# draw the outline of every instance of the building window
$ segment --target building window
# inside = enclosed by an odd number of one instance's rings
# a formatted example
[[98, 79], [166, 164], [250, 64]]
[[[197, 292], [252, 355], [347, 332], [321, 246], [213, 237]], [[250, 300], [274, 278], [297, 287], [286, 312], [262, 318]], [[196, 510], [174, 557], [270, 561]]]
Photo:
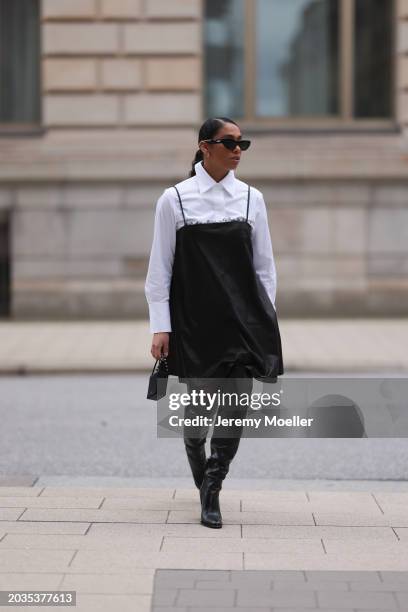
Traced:
[[381, 0], [355, 0], [355, 35], [354, 58], [354, 116], [359, 117], [390, 117], [392, 112], [391, 106], [392, 74], [392, 49], [393, 45], [392, 36], [392, 2]]
[[394, 0], [206, 0], [204, 33], [205, 49], [205, 103], [207, 116], [228, 115], [251, 122], [276, 124], [309, 122], [338, 123], [346, 124], [370, 120], [379, 121], [392, 118]]
[[0, 0], [0, 127], [15, 127], [31, 125], [37, 125], [40, 121], [40, 108], [41, 104], [40, 91], [40, 31], [39, 0]]
[[244, 72], [245, 31], [244, 22], [244, 0], [210, 0], [206, 5], [205, 33], [206, 49], [205, 59], [206, 105], [210, 115], [231, 115], [239, 117], [244, 116], [244, 93], [245, 85], [243, 76]]

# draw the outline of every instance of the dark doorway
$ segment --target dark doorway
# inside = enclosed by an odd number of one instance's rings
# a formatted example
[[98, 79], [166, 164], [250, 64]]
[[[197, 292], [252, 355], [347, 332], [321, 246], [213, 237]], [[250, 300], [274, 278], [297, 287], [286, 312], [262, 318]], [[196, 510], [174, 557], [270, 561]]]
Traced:
[[11, 290], [10, 288], [11, 280], [10, 265], [11, 267], [10, 256], [10, 217], [8, 211], [0, 211], [0, 317], [6, 317], [10, 315]]

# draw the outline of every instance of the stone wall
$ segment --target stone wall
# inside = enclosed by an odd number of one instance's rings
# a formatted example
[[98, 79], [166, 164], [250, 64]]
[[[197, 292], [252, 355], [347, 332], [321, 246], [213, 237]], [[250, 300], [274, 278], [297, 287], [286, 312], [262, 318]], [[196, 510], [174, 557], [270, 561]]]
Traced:
[[201, 118], [201, 4], [199, 0], [56, 0], [43, 0], [43, 121], [45, 127], [88, 127], [129, 128], [142, 125], [195, 125]]
[[[0, 200], [6, 197], [14, 202], [12, 221], [13, 265], [13, 314], [18, 318], [133, 317], [148, 316], [143, 289], [152, 234], [155, 201], [167, 184], [148, 185], [108, 183], [102, 185], [78, 184], [41, 186], [29, 184], [0, 192]], [[278, 311], [286, 316], [405, 315], [408, 293], [408, 211], [406, 204], [408, 182], [378, 183], [374, 185], [366, 181], [350, 183], [313, 181], [305, 185], [281, 182], [273, 184], [258, 182], [268, 204], [268, 213], [278, 274]]]

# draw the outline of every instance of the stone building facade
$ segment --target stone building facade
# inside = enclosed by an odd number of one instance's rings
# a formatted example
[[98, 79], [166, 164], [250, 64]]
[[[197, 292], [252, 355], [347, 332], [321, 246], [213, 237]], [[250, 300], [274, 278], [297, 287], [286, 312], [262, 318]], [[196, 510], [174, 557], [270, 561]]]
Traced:
[[[14, 318], [146, 318], [147, 308], [143, 291], [157, 198], [165, 188], [187, 177], [197, 145], [197, 129], [205, 117], [204, 22], [205, 0], [43, 0], [41, 4], [41, 119], [33, 125], [0, 124], [0, 240], [2, 316]], [[253, 147], [243, 158], [236, 175], [262, 190], [266, 201], [278, 275], [277, 309], [281, 316], [405, 315], [408, 297], [408, 0], [396, 0], [393, 18], [393, 46], [392, 117], [376, 122], [288, 122], [274, 124], [245, 120], [240, 123], [244, 134], [253, 140]]]

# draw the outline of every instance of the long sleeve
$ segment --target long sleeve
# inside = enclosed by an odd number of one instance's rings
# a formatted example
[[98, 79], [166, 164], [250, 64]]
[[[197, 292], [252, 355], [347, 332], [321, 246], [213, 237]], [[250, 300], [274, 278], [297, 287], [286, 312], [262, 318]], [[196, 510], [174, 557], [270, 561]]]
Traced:
[[169, 297], [176, 238], [176, 223], [174, 211], [167, 190], [160, 197], [157, 202], [155, 215], [153, 239], [145, 285], [145, 294], [149, 307], [150, 329], [151, 333], [164, 332], [171, 332], [171, 326], [169, 304]]
[[259, 205], [259, 210], [255, 219], [255, 225], [252, 233], [253, 255], [254, 268], [264, 287], [275, 309], [276, 289], [277, 283], [276, 270], [273, 253], [272, 244], [269, 227], [266, 207], [262, 193], [258, 191]]

